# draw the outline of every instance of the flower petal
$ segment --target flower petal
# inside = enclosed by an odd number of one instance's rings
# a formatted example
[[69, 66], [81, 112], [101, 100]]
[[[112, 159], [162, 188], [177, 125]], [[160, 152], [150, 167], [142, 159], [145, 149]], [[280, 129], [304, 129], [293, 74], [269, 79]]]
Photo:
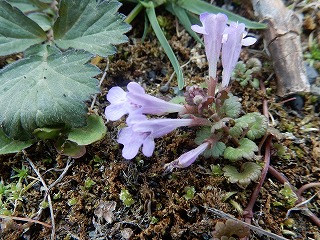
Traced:
[[245, 46], [249, 46], [254, 44], [257, 40], [256, 38], [252, 37], [247, 37], [243, 39], [242, 40], [242, 45]]
[[128, 110], [125, 108], [123, 103], [119, 103], [121, 104], [112, 104], [106, 107], [105, 110], [105, 116], [107, 120], [114, 121], [118, 120], [124, 115], [128, 113]]

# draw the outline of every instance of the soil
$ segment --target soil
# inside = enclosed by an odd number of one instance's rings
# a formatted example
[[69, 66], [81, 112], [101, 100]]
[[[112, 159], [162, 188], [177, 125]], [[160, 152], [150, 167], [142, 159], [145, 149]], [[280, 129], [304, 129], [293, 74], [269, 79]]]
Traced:
[[[195, 130], [188, 128], [181, 128], [163, 137], [156, 140], [156, 149], [152, 157], [148, 158], [141, 154], [131, 161], [124, 160], [121, 154], [122, 146], [116, 142], [118, 130], [125, 126], [125, 118], [120, 121], [106, 123], [108, 131], [104, 139], [87, 147], [87, 152], [82, 158], [71, 159], [58, 153], [51, 142], [40, 142], [29, 148], [23, 153], [1, 156], [0, 165], [1, 179], [5, 184], [16, 181], [12, 176], [16, 174], [12, 168], [27, 167], [29, 176], [38, 178], [28, 160], [32, 161], [48, 186], [57, 180], [68, 163], [72, 164], [68, 170], [49, 193], [52, 199], [56, 239], [213, 239], [216, 222], [225, 222], [225, 218], [211, 212], [210, 208], [218, 209], [242, 221], [242, 211], [248, 204], [257, 183], [251, 183], [246, 189], [229, 182], [225, 177], [213, 175], [211, 168], [212, 164], [224, 166], [227, 160], [221, 158], [214, 160], [201, 157], [188, 168], [175, 170], [171, 173], [164, 173], [164, 165], [176, 159], [183, 153], [194, 148]], [[241, 98], [244, 112], [263, 111], [263, 99], [267, 100], [270, 117], [270, 128], [278, 132], [272, 140], [270, 165], [286, 177], [295, 190], [306, 184], [319, 181], [320, 173], [319, 97], [310, 93], [302, 93], [297, 100], [287, 102], [276, 96], [276, 79], [273, 73], [272, 62], [263, 49], [261, 32], [253, 31], [260, 39], [254, 48], [244, 49], [240, 58], [245, 61], [252, 57], [258, 58], [263, 64], [263, 70], [255, 76], [265, 84], [266, 93], [250, 86], [242, 87], [235, 80], [232, 84], [232, 93]], [[153, 33], [149, 31], [144, 41], [141, 41], [143, 15], [133, 23], [133, 30], [128, 34], [129, 42], [118, 47], [118, 53], [110, 58], [107, 76], [101, 86], [102, 93], [98, 96], [94, 110], [103, 116], [104, 108], [109, 104], [105, 98], [109, 89], [114, 86], [125, 87], [130, 80], [140, 83], [150, 94], [168, 100], [183, 93], [177, 89], [176, 79], [171, 80], [168, 91], [164, 91], [164, 86], [168, 81], [173, 71], [171, 65]], [[280, 192], [285, 186], [272, 174], [268, 173], [254, 206], [252, 224], [258, 227], [289, 239], [320, 239], [319, 227], [304, 213], [303, 209], [291, 211], [287, 220], [286, 215], [292, 206]], [[158, 13], [170, 23], [162, 27], [181, 65], [187, 63], [191, 57], [204, 54], [203, 48], [194, 41], [179, 24], [176, 28], [175, 18], [160, 9]], [[36, 219], [43, 223], [52, 224], [49, 205], [44, 204], [45, 192], [41, 183], [37, 180], [22, 196], [14, 210], [13, 216]], [[0, 239], [50, 239], [52, 228], [27, 221], [0, 217], [1, 228]], [[188, 63], [183, 69], [186, 85], [195, 85], [204, 82], [208, 70], [205, 58], [199, 58]], [[320, 218], [320, 187], [311, 187], [302, 193], [303, 198], [308, 200], [307, 206], [311, 212]], [[319, 35], [320, 23], [310, 30], [306, 27], [309, 21], [320, 22], [319, 10], [314, 14], [316, 10], [311, 8], [304, 12], [303, 47], [311, 33]], [[245, 4], [242, 6], [236, 5], [235, 13], [254, 19], [252, 10]], [[129, 192], [134, 202], [131, 206], [125, 206], [119, 195], [124, 189]], [[262, 234], [256, 231], [251, 231], [250, 239], [269, 239]], [[188, 187], [194, 187], [194, 196], [188, 199], [186, 191]], [[107, 64], [107, 59], [101, 59], [98, 65], [103, 71]], [[28, 178], [22, 183], [28, 186], [33, 180]], [[319, 66], [319, 61], [315, 61], [314, 66]], [[320, 38], [316, 39], [320, 47]], [[319, 84], [319, 77], [315, 83]]]

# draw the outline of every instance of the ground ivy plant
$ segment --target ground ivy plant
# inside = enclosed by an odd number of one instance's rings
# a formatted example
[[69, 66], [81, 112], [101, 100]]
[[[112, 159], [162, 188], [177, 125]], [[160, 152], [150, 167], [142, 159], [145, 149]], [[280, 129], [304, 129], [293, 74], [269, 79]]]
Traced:
[[[120, 131], [117, 139], [118, 143], [123, 144], [122, 156], [126, 159], [134, 159], [142, 146], [142, 153], [148, 157], [152, 156], [155, 146], [155, 139], [173, 131], [177, 128], [182, 126], [197, 127], [197, 136], [194, 142], [199, 146], [194, 149], [183, 154], [177, 159], [165, 165], [166, 171], [171, 171], [175, 168], [185, 168], [189, 166], [201, 155], [212, 158], [223, 158], [229, 160], [230, 164], [226, 164], [221, 170], [230, 182], [246, 187], [250, 182], [259, 179], [261, 168], [258, 155], [258, 147], [254, 141], [266, 135], [268, 122], [266, 117], [257, 112], [247, 113], [243, 112], [241, 103], [239, 98], [231, 93], [231, 87], [229, 83], [233, 71], [239, 57], [242, 45], [247, 46], [255, 43], [256, 39], [252, 37], [246, 37], [245, 24], [236, 22], [228, 22], [228, 17], [224, 14], [201, 13], [200, 17], [201, 25], [192, 25], [191, 30], [204, 35], [205, 50], [209, 65], [209, 75], [204, 87], [192, 86], [186, 88], [184, 104], [179, 104], [162, 100], [145, 93], [144, 89], [136, 82], [130, 82], [127, 86], [127, 92], [118, 86], [110, 89], [107, 95], [107, 99], [111, 104], [105, 108], [105, 115], [108, 120], [114, 121], [118, 120], [124, 115], [129, 114], [126, 120], [127, 126]], [[151, 115], [165, 115], [169, 113], [178, 113], [178, 119], [149, 117]], [[221, 77], [217, 75], [217, 64], [221, 56], [223, 69]], [[241, 170], [236, 162], [242, 160]]]
[[92, 57], [98, 55], [104, 57], [114, 54], [116, 50], [114, 45], [128, 41], [124, 34], [130, 29], [129, 25], [123, 22], [124, 16], [117, 12], [121, 4], [115, 0], [84, 0], [80, 1], [62, 0], [58, 2], [50, 0], [0, 0], [0, 56], [15, 54], [21, 59], [5, 66], [0, 72], [0, 154], [17, 152], [31, 145], [39, 139], [55, 139], [57, 148], [71, 156], [79, 156], [85, 152], [84, 146], [100, 139], [104, 136], [106, 129], [102, 118], [95, 114], [89, 113], [85, 101], [90, 100], [91, 96], [99, 92], [98, 80], [93, 78], [100, 73], [99, 69], [89, 63]]

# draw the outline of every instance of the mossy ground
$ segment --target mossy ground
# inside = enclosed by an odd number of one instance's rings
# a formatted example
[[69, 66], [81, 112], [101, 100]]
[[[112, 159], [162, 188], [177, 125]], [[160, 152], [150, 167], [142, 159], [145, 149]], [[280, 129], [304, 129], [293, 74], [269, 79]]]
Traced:
[[[233, 201], [245, 208], [256, 184], [252, 183], [245, 189], [230, 183], [225, 178], [211, 175], [210, 164], [227, 164], [225, 159], [212, 160], [200, 157], [191, 167], [168, 174], [164, 174], [164, 164], [174, 160], [186, 151], [194, 148], [195, 130], [187, 128], [183, 128], [156, 140], [156, 149], [152, 157], [148, 158], [140, 155], [131, 161], [125, 161], [121, 155], [121, 146], [116, 143], [117, 133], [126, 123], [122, 121], [106, 123], [109, 132], [103, 140], [87, 147], [87, 153], [82, 157], [75, 160], [63, 178], [50, 190], [56, 227], [55, 234], [58, 239], [211, 239], [215, 224], [223, 219], [207, 211], [208, 207], [216, 208], [241, 219], [241, 215], [231, 203]], [[276, 87], [270, 60], [263, 50], [263, 45], [261, 40], [253, 50], [245, 49], [240, 57], [245, 60], [256, 56], [263, 64], [263, 71], [256, 76], [265, 82], [267, 90], [266, 94], [249, 86], [242, 88], [236, 81], [232, 85], [232, 93], [242, 99], [243, 110], [247, 112], [262, 111], [262, 99], [267, 98], [270, 115], [274, 120], [271, 124], [282, 133], [291, 133], [281, 140], [274, 139], [273, 143], [285, 147], [281, 155], [277, 147], [272, 148], [271, 165], [286, 176], [291, 184], [297, 188], [307, 183], [320, 181], [320, 158], [319, 113], [315, 112], [315, 96], [304, 93], [305, 105], [299, 112], [284, 104], [275, 95]], [[141, 30], [138, 23], [133, 23], [133, 31], [129, 33], [130, 42], [118, 47], [119, 52], [111, 58], [106, 78], [101, 87], [102, 92], [95, 105], [97, 112], [102, 115], [107, 104], [105, 97], [111, 86], [124, 86], [130, 81], [136, 81], [143, 85], [148, 93], [166, 99], [170, 99], [178, 94], [175, 79], [171, 82], [169, 92], [161, 93], [160, 88], [169, 80], [172, 70], [170, 64], [153, 34], [148, 34], [144, 42], [140, 42]], [[288, 207], [284, 198], [279, 192], [284, 186], [268, 174], [254, 209], [253, 224], [267, 230], [290, 239], [320, 239], [319, 229], [300, 211], [294, 211], [290, 215], [294, 223], [290, 227], [285, 220]], [[51, 142], [41, 142], [25, 150], [28, 157], [33, 161], [48, 186], [58, 178], [66, 164], [68, 158], [58, 154]], [[52, 223], [49, 208], [45, 208], [40, 215], [37, 213], [44, 198], [41, 182], [37, 182], [23, 194], [12, 215], [32, 218], [39, 216], [38, 221]], [[51, 229], [43, 226], [22, 221], [2, 219], [0, 239], [50, 239]], [[204, 54], [203, 48], [196, 44], [180, 25], [176, 30], [175, 24], [168, 24], [164, 30], [181, 64], [188, 62], [191, 57]], [[30, 176], [37, 177], [21, 152], [20, 154], [1, 156], [0, 164], [1, 180], [7, 184], [16, 180], [10, 178], [14, 173], [12, 168], [28, 167]], [[204, 58], [192, 61], [183, 68], [186, 85], [200, 84], [204, 81], [207, 71], [207, 66]], [[310, 188], [302, 194], [307, 199], [316, 194], [308, 205], [311, 211], [320, 216], [320, 203], [319, 188]], [[130, 207], [126, 207], [119, 197], [122, 188], [128, 190], [134, 202]], [[195, 190], [195, 196], [188, 201], [185, 197], [185, 188], [192, 186]], [[245, 4], [238, 12], [252, 17], [251, 10]], [[265, 239], [253, 231], [250, 239]], [[106, 65], [106, 60], [102, 59], [98, 65], [103, 70]], [[226, 200], [224, 198], [228, 192], [237, 192]], [[163, 16], [173, 23], [174, 19], [168, 15]], [[314, 16], [314, 21], [319, 21], [319, 16]], [[310, 30], [305, 30], [305, 36], [309, 35]], [[274, 206], [276, 202], [280, 202], [282, 206]], [[114, 211], [109, 207], [115, 204]], [[319, 32], [319, 25], [314, 31]]]

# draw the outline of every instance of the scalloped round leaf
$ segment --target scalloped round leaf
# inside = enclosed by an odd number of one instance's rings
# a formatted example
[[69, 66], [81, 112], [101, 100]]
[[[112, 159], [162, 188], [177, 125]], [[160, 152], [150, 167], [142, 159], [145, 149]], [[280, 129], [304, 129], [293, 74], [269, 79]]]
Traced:
[[213, 147], [204, 151], [203, 155], [205, 158], [214, 157], [212, 158], [217, 158], [223, 155], [225, 148], [226, 150], [226, 145], [222, 142], [217, 142]]
[[81, 128], [72, 128], [68, 136], [68, 140], [75, 142], [80, 145], [87, 145], [92, 143], [101, 139], [105, 136], [107, 130], [103, 120], [102, 117], [94, 114], [93, 114], [87, 117], [87, 125]]
[[196, 144], [200, 145], [208, 138], [212, 135], [211, 130], [211, 128], [209, 127], [204, 127], [200, 128], [196, 133], [196, 136], [195, 140], [194, 140]]
[[246, 136], [252, 140], [257, 139], [265, 135], [267, 131], [268, 125], [268, 119], [263, 115], [257, 112], [252, 112], [254, 113], [249, 113], [244, 116], [244, 117], [249, 115], [250, 118], [251, 116], [254, 120], [249, 124], [249, 129], [246, 135]]
[[36, 128], [61, 126], [70, 127], [83, 127], [86, 123], [87, 106], [83, 102], [89, 99], [91, 95], [98, 92], [98, 79], [92, 78], [101, 72], [97, 67], [86, 63], [91, 59], [91, 54], [81, 51], [70, 50], [65, 52], [61, 52], [47, 56], [46, 52], [41, 56], [34, 55], [24, 59], [15, 62], [0, 70], [0, 79], [1, 83], [0, 88], [0, 123], [3, 127], [5, 133], [10, 137], [14, 139], [25, 140], [33, 138], [33, 132]]
[[61, 138], [56, 141], [55, 146], [57, 150], [60, 154], [74, 158], [79, 158], [83, 156], [86, 152], [86, 150], [85, 146], [79, 145], [77, 143], [65, 140]]
[[54, 41], [60, 48], [65, 49], [71, 48], [80, 49], [105, 57], [116, 52], [114, 45], [126, 42], [128, 38], [123, 34], [127, 32], [131, 29], [129, 24], [123, 22], [124, 16], [118, 13], [117, 12], [121, 4], [115, 0], [103, 1], [89, 0], [74, 1], [66, 0], [61, 0], [59, 7], [59, 16], [53, 26], [54, 37]]
[[242, 159], [242, 158], [250, 160], [254, 158], [255, 157], [255, 153], [254, 152], [258, 151], [258, 147], [254, 142], [247, 138], [242, 138], [244, 139], [240, 139], [239, 142], [240, 146], [236, 148], [230, 147], [230, 146], [225, 149], [224, 154], [224, 158], [225, 158], [231, 161], [236, 161]]
[[242, 186], [243, 187], [247, 187], [251, 182], [252, 181], [257, 181], [260, 176], [261, 170], [261, 166], [253, 162], [246, 162], [241, 166], [242, 172], [238, 172], [238, 170], [233, 166], [227, 165], [222, 169], [224, 172], [224, 176], [228, 178], [228, 180], [232, 183], [236, 183]]
[[32, 45], [40, 43], [47, 39], [46, 33], [37, 23], [33, 21], [25, 15], [17, 8], [11, 6], [8, 2], [4, 1], [0, 1], [0, 38], [0, 55], [6, 55], [23, 51]]
[[30, 140], [28, 141], [20, 141], [11, 139], [6, 136], [2, 129], [0, 129], [0, 154], [4, 154], [15, 153], [19, 152], [24, 149], [32, 145], [33, 143], [34, 142]]
[[228, 117], [233, 118], [237, 118], [240, 114], [241, 110], [241, 106], [242, 107], [238, 97], [231, 95], [233, 94], [228, 94], [229, 98], [225, 100], [220, 111], [226, 115]]

